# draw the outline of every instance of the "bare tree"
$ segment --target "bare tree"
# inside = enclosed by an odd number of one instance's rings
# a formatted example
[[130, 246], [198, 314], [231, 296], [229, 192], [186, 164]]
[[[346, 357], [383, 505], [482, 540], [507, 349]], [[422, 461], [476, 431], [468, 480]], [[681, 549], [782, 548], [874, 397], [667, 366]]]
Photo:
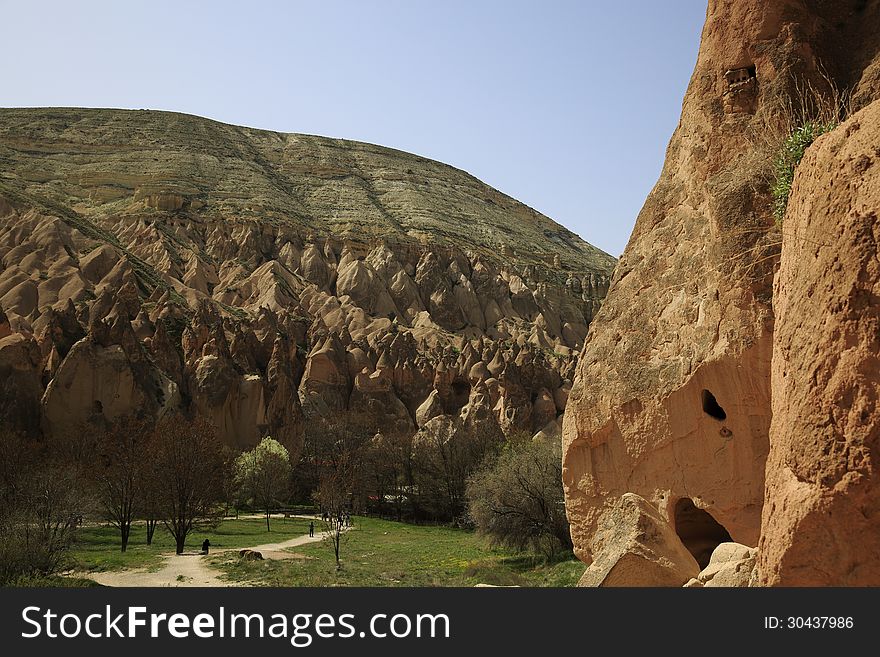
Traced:
[[415, 437], [413, 445], [413, 476], [418, 493], [417, 500], [422, 511], [433, 517], [451, 520], [459, 518], [466, 509], [466, 489], [468, 477], [480, 467], [487, 455], [491, 454], [500, 446], [500, 435], [494, 428], [478, 424], [462, 426], [452, 420], [444, 424], [420, 431]]
[[83, 484], [86, 478], [78, 466], [73, 464], [48, 463], [38, 467], [31, 477], [26, 505], [32, 520], [26, 524], [26, 535], [25, 548], [30, 556], [32, 572], [49, 575], [58, 571], [64, 560], [68, 549], [82, 520], [83, 513], [88, 497]]
[[389, 502], [398, 521], [402, 519], [405, 502], [411, 498], [414, 489], [413, 470], [413, 432], [394, 427], [378, 432], [370, 442], [366, 457], [376, 494], [376, 500], [380, 513]]
[[64, 565], [67, 552], [83, 515], [90, 507], [88, 491], [80, 467], [74, 463], [60, 463], [38, 445], [0, 428], [0, 584], [10, 583], [20, 578], [54, 574]]
[[489, 536], [494, 542], [520, 550], [530, 548], [544, 553], [548, 558], [561, 549], [570, 549], [572, 545], [564, 504], [562, 478], [561, 439], [533, 442], [526, 436], [511, 441], [497, 458], [469, 479], [467, 491], [470, 514], [479, 531]]
[[352, 508], [356, 510], [362, 508], [366, 497], [368, 466], [367, 454], [370, 441], [376, 432], [365, 417], [356, 413], [348, 413], [328, 418], [320, 416], [313, 417], [307, 425], [306, 441], [301, 461], [302, 467], [298, 469], [303, 483], [307, 484], [313, 494], [318, 491], [326, 475], [345, 469]]
[[144, 483], [142, 494], [142, 512], [144, 516], [146, 524], [146, 542], [148, 546], [152, 544], [156, 528], [160, 520], [160, 515], [158, 497], [156, 489], [154, 477], [148, 475]]
[[177, 555], [183, 552], [186, 539], [196, 525], [209, 521], [215, 521], [219, 515], [218, 501], [222, 498], [223, 478], [228, 475], [227, 466], [213, 428], [203, 419], [188, 420], [181, 417], [172, 417], [159, 422], [155, 430], [151, 448], [153, 459], [152, 483], [158, 515], [175, 540]]
[[[122, 552], [126, 551], [133, 521], [138, 513], [148, 509], [146, 484], [150, 442], [152, 429], [145, 420], [132, 417], [123, 419], [98, 434], [96, 456], [93, 463], [93, 475], [96, 481], [98, 500], [107, 520], [120, 531]], [[148, 525], [148, 540], [153, 537]]]
[[346, 519], [350, 518], [352, 493], [354, 474], [357, 468], [354, 455], [350, 453], [344, 452], [338, 456], [333, 467], [323, 472], [318, 489], [315, 494], [315, 498], [320, 507], [322, 514], [322, 534], [324, 541], [330, 545], [334, 551], [337, 571], [340, 567], [340, 550], [344, 535]]

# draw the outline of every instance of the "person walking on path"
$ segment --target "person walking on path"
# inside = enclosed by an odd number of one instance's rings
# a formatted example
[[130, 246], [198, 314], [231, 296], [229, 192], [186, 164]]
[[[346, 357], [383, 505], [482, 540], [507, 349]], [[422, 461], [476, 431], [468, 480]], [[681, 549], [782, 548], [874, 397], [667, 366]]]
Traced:
[[203, 541], [202, 546], [202, 554], [208, 555], [208, 552], [210, 544], [210, 542], [207, 538]]
[[310, 521], [309, 528], [309, 537], [314, 537], [314, 521]]

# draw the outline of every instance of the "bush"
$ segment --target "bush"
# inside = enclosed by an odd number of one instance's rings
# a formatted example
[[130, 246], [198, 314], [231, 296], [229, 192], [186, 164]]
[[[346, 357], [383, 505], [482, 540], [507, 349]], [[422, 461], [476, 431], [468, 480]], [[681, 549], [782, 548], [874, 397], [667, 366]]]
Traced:
[[561, 440], [531, 442], [528, 438], [510, 442], [497, 458], [469, 479], [467, 494], [470, 515], [480, 533], [488, 536], [494, 543], [518, 550], [532, 549], [549, 557], [562, 550], [571, 549], [572, 545], [564, 504], [561, 465]]
[[46, 451], [14, 434], [0, 429], [0, 587], [31, 579], [52, 576], [67, 566], [67, 553], [83, 514], [89, 508], [88, 497], [83, 485], [85, 479], [77, 466], [72, 464], [58, 464]]
[[812, 120], [806, 122], [795, 128], [783, 142], [773, 162], [774, 180], [771, 189], [773, 200], [773, 212], [777, 225], [782, 223], [787, 207], [796, 168], [800, 162], [807, 148], [820, 136], [832, 130], [838, 125], [836, 121], [823, 122]]

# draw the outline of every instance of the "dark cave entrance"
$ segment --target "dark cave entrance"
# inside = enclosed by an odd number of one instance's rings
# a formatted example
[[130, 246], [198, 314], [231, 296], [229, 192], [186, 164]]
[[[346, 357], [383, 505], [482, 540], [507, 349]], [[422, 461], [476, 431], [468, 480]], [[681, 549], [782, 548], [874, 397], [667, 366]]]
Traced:
[[720, 543], [733, 541], [727, 530], [706, 511], [696, 507], [690, 498], [682, 498], [675, 504], [674, 526], [677, 534], [687, 549], [692, 554], [702, 570], [708, 565], [712, 553]]
[[448, 412], [452, 413], [456, 413], [468, 403], [471, 390], [470, 384], [465, 379], [457, 378], [452, 382], [448, 404], [449, 408]]
[[703, 411], [710, 416], [720, 421], [726, 420], [727, 414], [717, 401], [714, 395], [708, 389], [703, 389], [701, 395], [701, 402]]

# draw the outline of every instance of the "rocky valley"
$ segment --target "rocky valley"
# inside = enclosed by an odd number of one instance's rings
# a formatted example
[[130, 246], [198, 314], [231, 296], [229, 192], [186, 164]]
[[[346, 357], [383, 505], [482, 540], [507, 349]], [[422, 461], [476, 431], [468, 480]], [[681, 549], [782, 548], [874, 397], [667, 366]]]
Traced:
[[[342, 520], [356, 495], [399, 523], [403, 500], [429, 499], [409, 518], [475, 526], [512, 550], [577, 555], [581, 586], [880, 586], [880, 220], [880, 0], [710, 0], [696, 64], [662, 170], [619, 261], [538, 212], [451, 166], [389, 148], [338, 139], [252, 129], [170, 112], [97, 109], [0, 109], [0, 415], [4, 437], [44, 455], [93, 435], [125, 437], [132, 425], [153, 439], [183, 417], [181, 436], [223, 445], [202, 519], [229, 501], [236, 476], [228, 465], [245, 450], [271, 449], [285, 465], [314, 470], [298, 501], [336, 504], [336, 569]], [[159, 522], [148, 498], [169, 479], [143, 474], [141, 507], [125, 521]], [[516, 494], [540, 510], [537, 521], [517, 507]], [[30, 527], [9, 502], [9, 527]], [[160, 445], [166, 455], [178, 446], [173, 436]], [[350, 433], [358, 433], [358, 449], [346, 452]], [[99, 466], [91, 484], [108, 476]], [[527, 518], [512, 529], [508, 517]]]
[[244, 450], [271, 434], [297, 455], [302, 448], [305, 418], [357, 413], [383, 428], [451, 430], [476, 419], [500, 431], [557, 434], [584, 336], [606, 291], [615, 260], [546, 217], [452, 167], [391, 149], [341, 140], [239, 128], [191, 116], [147, 111], [52, 109], [0, 109], [0, 379], [0, 413], [14, 430], [48, 441], [137, 412], [156, 420], [178, 409], [207, 418], [227, 445]]

